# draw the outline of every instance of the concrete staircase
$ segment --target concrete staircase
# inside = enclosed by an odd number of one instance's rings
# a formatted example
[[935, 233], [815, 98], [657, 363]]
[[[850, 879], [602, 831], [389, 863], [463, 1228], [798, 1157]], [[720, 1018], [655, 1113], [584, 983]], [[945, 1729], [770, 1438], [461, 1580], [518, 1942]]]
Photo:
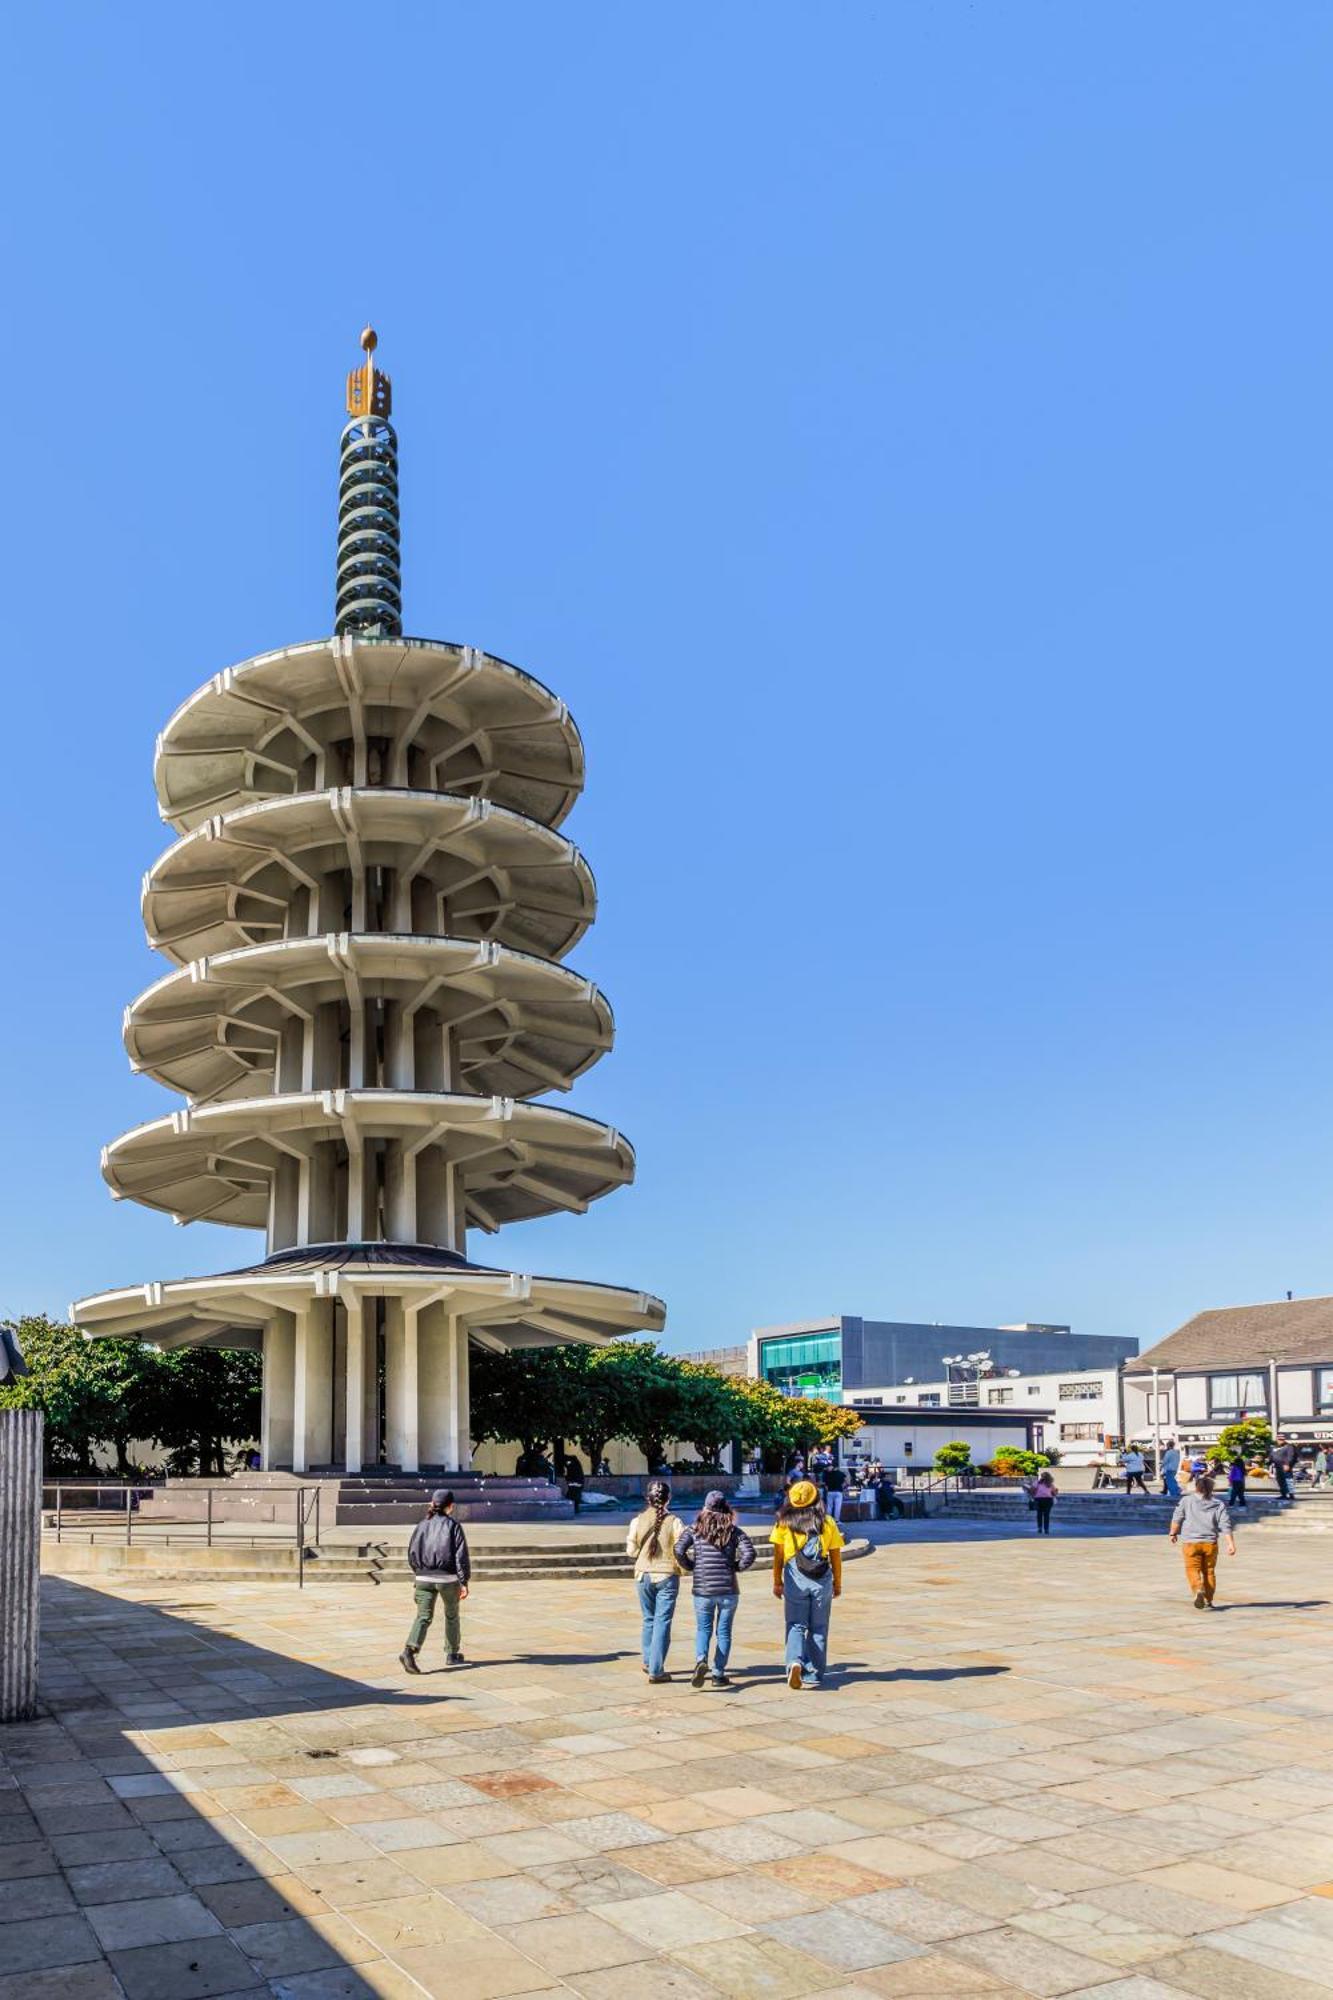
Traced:
[[[1146, 1498], [1139, 1494], [1065, 1492], [1057, 1500], [1053, 1517], [1054, 1531], [1166, 1534], [1175, 1503], [1154, 1493]], [[1016, 1532], [1035, 1532], [1035, 1524], [1022, 1490], [982, 1489], [948, 1495], [932, 1514], [935, 1520], [973, 1520], [1009, 1525]], [[1297, 1514], [1304, 1501], [1291, 1508], [1282, 1508], [1274, 1495], [1251, 1494], [1247, 1508], [1238, 1512], [1237, 1525], [1243, 1527], [1260, 1523], [1286, 1526], [1290, 1517]]]
[[[179, 1583], [296, 1581], [299, 1565], [295, 1543], [286, 1541], [241, 1545], [217, 1541], [210, 1548], [200, 1539], [136, 1528], [131, 1545], [108, 1536], [95, 1518], [68, 1517], [58, 1546], [50, 1529], [44, 1539], [43, 1567], [48, 1573], [117, 1575], [120, 1579]], [[514, 1542], [472, 1544], [472, 1573], [474, 1582], [630, 1579], [634, 1568], [619, 1542], [561, 1538], [557, 1545]], [[307, 1548], [304, 1573], [306, 1585], [363, 1583], [409, 1587], [411, 1574], [406, 1560], [406, 1545], [370, 1540], [362, 1543], [334, 1542]]]
[[385, 1466], [356, 1476], [324, 1471], [301, 1476], [286, 1472], [247, 1472], [226, 1480], [171, 1479], [142, 1498], [138, 1514], [145, 1525], [157, 1520], [204, 1521], [210, 1514], [215, 1523], [294, 1523], [299, 1491], [303, 1489], [308, 1522], [313, 1520], [314, 1489], [318, 1489], [320, 1529], [411, 1527], [424, 1515], [431, 1492], [443, 1487], [455, 1492], [457, 1517], [464, 1522], [503, 1522], [558, 1521], [573, 1518], [573, 1507], [558, 1487], [542, 1479], [436, 1472], [406, 1474]]

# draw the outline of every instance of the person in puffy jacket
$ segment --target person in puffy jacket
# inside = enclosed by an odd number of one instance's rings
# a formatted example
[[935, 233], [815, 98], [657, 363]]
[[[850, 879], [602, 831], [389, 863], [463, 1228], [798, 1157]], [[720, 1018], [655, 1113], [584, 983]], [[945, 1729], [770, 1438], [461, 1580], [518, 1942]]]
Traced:
[[466, 1537], [461, 1524], [453, 1518], [454, 1492], [441, 1489], [432, 1494], [427, 1514], [414, 1530], [408, 1546], [408, 1560], [413, 1576], [416, 1615], [405, 1647], [399, 1657], [406, 1672], [420, 1673], [416, 1658], [433, 1619], [437, 1601], [444, 1603], [445, 1666], [456, 1666], [465, 1663], [461, 1647], [460, 1603], [467, 1597], [470, 1578], [470, 1559]]
[[739, 1595], [738, 1574], [752, 1566], [756, 1554], [750, 1537], [740, 1528], [728, 1498], [719, 1488], [709, 1491], [692, 1529], [687, 1529], [675, 1544], [675, 1555], [682, 1568], [691, 1575], [696, 1621], [696, 1660], [691, 1684], [699, 1690], [710, 1677], [709, 1653], [712, 1648], [711, 1684], [722, 1689], [730, 1685], [726, 1671]]

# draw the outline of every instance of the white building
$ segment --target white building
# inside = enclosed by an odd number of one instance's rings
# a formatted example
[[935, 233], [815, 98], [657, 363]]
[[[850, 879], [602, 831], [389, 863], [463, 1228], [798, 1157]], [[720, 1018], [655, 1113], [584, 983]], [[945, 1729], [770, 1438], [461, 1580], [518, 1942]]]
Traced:
[[945, 1410], [978, 1418], [1007, 1412], [1016, 1416], [1026, 1413], [1040, 1442], [1031, 1447], [1038, 1451], [1054, 1445], [1064, 1463], [1074, 1466], [1095, 1464], [1104, 1454], [1108, 1441], [1119, 1440], [1123, 1434], [1119, 1370], [1113, 1367], [1069, 1368], [1051, 1372], [1010, 1368], [964, 1379], [903, 1382], [846, 1394], [844, 1400], [857, 1406], [882, 1405], [887, 1413], [914, 1409]]

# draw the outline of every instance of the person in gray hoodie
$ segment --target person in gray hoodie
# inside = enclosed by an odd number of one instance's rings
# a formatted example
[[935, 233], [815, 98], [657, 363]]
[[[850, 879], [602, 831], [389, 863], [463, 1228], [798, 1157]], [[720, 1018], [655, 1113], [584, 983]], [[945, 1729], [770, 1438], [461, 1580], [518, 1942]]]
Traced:
[[413, 1576], [416, 1616], [399, 1660], [407, 1673], [420, 1673], [416, 1658], [432, 1622], [437, 1601], [443, 1602], [445, 1631], [445, 1666], [462, 1665], [460, 1603], [469, 1594], [470, 1558], [463, 1526], [453, 1518], [454, 1492], [441, 1489], [432, 1494], [427, 1514], [414, 1530], [408, 1546], [408, 1560]]
[[739, 1602], [738, 1574], [754, 1565], [755, 1551], [750, 1537], [740, 1528], [728, 1498], [721, 1489], [709, 1490], [693, 1528], [685, 1531], [675, 1545], [676, 1561], [691, 1575], [696, 1621], [696, 1660], [691, 1684], [699, 1690], [709, 1678], [709, 1651], [713, 1649], [711, 1684], [721, 1689], [730, 1685], [726, 1672], [735, 1613]]
[[1216, 1585], [1216, 1570], [1219, 1539], [1225, 1537], [1228, 1556], [1235, 1557], [1236, 1551], [1231, 1516], [1224, 1502], [1213, 1495], [1213, 1479], [1203, 1474], [1195, 1479], [1193, 1490], [1182, 1497], [1174, 1510], [1169, 1532], [1170, 1541], [1174, 1545], [1183, 1538], [1183, 1554], [1188, 1583], [1194, 1594], [1194, 1606], [1199, 1610], [1212, 1609]]

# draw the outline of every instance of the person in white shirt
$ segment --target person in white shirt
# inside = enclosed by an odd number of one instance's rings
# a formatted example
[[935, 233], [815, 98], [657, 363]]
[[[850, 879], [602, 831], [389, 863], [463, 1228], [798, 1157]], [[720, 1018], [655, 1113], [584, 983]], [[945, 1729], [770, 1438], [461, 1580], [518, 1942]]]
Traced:
[[1126, 1494], [1132, 1492], [1136, 1484], [1146, 1497], [1148, 1493], [1145, 1477], [1146, 1463], [1143, 1454], [1136, 1449], [1131, 1448], [1122, 1455], [1121, 1463], [1126, 1476]]

